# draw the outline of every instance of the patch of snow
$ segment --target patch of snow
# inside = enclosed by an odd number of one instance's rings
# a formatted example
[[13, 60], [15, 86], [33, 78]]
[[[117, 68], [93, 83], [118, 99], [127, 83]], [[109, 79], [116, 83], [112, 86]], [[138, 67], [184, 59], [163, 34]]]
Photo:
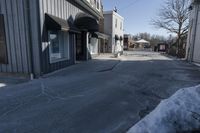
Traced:
[[128, 133], [168, 133], [185, 132], [189, 131], [198, 130], [200, 131], [200, 85], [198, 86], [182, 89], [178, 91], [172, 96], [168, 99], [162, 101], [157, 107], [157, 108], [148, 115], [129, 130]]
[[3, 83], [0, 83], [0, 88], [3, 87], [5, 87], [7, 85]]

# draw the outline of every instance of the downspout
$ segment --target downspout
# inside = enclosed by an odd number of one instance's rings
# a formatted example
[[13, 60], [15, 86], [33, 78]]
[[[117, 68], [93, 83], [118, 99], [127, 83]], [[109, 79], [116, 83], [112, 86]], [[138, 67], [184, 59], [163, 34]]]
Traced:
[[[30, 69], [31, 67], [30, 75], [30, 79], [32, 80], [38, 76], [35, 71], [34, 68], [34, 60], [33, 51], [33, 47], [34, 47], [32, 42], [33, 38], [32, 39], [31, 24], [31, 13], [30, 8], [31, 10], [30, 5], [30, 0], [27, 0], [28, 12], [28, 21], [29, 29], [28, 27], [29, 33], [30, 47], [29, 52], [30, 50]], [[39, 8], [39, 1], [36, 1], [36, 6], [37, 10], [36, 8], [38, 18], [40, 19]], [[39, 32], [34, 34], [38, 34], [38, 38], [40, 43], [41, 43], [41, 35], [40, 31], [41, 27], [40, 29], [40, 23], [38, 27], [37, 27]], [[41, 45], [38, 47], [40, 48], [39, 50], [40, 66], [40, 70], [41, 68]], [[40, 77], [41, 75], [41, 70], [39, 75]], [[40, 20], [37, 20], [37, 22], [40, 22]]]
[[199, 6], [198, 4], [196, 11], [196, 17], [195, 15], [196, 18], [194, 30], [194, 33], [192, 41], [191, 54], [189, 63], [190, 61], [190, 64], [193, 60], [194, 56], [194, 50], [196, 37], [197, 27], [198, 20], [199, 10]]
[[29, 43], [30, 46], [29, 47], [30, 56], [29, 54], [30, 58], [30, 80], [33, 80], [34, 78], [34, 69], [33, 64], [34, 64], [33, 60], [33, 56], [32, 47], [33, 47], [31, 33], [31, 27], [30, 16], [31, 18], [30, 13], [30, 5], [29, 0], [27, 0], [27, 7], [28, 11], [27, 9], [28, 19], [28, 29]]
[[41, 20], [40, 11], [40, 5], [39, 0], [36, 1], [37, 10], [38, 22], [37, 20], [38, 24], [38, 28], [37, 26], [38, 30], [38, 34], [39, 44], [38, 43], [39, 47], [39, 52], [40, 66], [39, 64], [40, 70], [39, 75], [40, 77], [43, 73], [42, 60], [42, 38], [41, 33], [42, 35], [41, 30], [41, 22], [40, 18]]

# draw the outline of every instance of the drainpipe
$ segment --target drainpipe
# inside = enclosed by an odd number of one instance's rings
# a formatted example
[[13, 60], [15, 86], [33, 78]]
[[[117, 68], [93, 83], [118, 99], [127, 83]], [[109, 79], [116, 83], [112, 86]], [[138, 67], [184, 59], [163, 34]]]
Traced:
[[28, 32], [29, 36], [28, 34], [29, 38], [29, 51], [30, 55], [29, 53], [30, 59], [30, 80], [33, 80], [34, 78], [34, 70], [33, 63], [34, 65], [33, 58], [32, 46], [33, 48], [31, 33], [32, 35], [31, 31], [31, 27], [30, 16], [31, 18], [30, 11], [30, 4], [29, 0], [27, 0], [27, 7], [28, 11], [27, 9], [28, 19]]
[[[42, 42], [41, 39], [41, 35], [40, 28], [41, 30], [40, 24], [38, 24], [40, 21], [39, 6], [39, 1], [35, 1], [35, 3], [34, 3], [36, 7], [37, 8], [33, 10], [36, 12], [32, 15], [34, 15], [38, 16], [36, 18], [38, 19], [36, 23], [37, 23], [38, 32], [37, 33], [33, 33], [31, 27], [32, 29], [31, 25], [32, 27], [31, 23], [32, 24], [31, 20], [32, 18], [31, 13], [33, 9], [30, 4], [32, 4], [29, 2], [33, 0], [27, 0], [28, 13], [28, 17], [29, 33], [29, 39], [30, 43], [29, 41], [30, 45], [29, 47], [30, 57], [30, 79], [32, 80], [37, 76], [41, 76], [41, 45], [40, 43]], [[32, 40], [33, 41], [32, 35], [33, 35], [36, 34], [38, 39], [39, 44], [37, 45], [40, 45], [39, 48], [39, 58], [40, 62], [39, 65], [40, 69], [39, 67], [40, 71], [39, 69], [40, 72], [38, 74], [40, 75], [37, 75], [37, 70], [34, 69], [34, 63], [35, 65], [34, 58], [33, 48], [34, 48], [33, 44]]]

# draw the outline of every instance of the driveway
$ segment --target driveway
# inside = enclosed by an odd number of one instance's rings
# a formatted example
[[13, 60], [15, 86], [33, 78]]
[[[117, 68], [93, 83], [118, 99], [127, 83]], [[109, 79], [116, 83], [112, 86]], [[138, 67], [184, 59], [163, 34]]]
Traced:
[[103, 55], [91, 61], [81, 63], [67, 68], [61, 71], [30, 82], [13, 86], [0, 88], [0, 132], [3, 133], [124, 133], [132, 126], [157, 106], [161, 100], [167, 98], [179, 89], [185, 87], [193, 86], [200, 83], [200, 73], [199, 68], [182, 61], [174, 60], [156, 53], [138, 51], [140, 52], [125, 52], [125, 55], [117, 59], [109, 56], [111, 55]]

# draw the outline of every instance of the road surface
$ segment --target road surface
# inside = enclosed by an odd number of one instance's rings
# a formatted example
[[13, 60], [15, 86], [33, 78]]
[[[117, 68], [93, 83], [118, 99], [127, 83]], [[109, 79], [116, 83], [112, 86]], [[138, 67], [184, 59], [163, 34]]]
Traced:
[[137, 122], [156, 107], [162, 99], [168, 98], [170, 96], [180, 88], [196, 85], [200, 83], [200, 73], [199, 68], [182, 61], [169, 58], [157, 53], [149, 52], [136, 51], [134, 52], [125, 52], [124, 56], [117, 59], [109, 56], [111, 55], [103, 55], [93, 60], [75, 65], [58, 72], [30, 82], [6, 87], [0, 88], [0, 133], [124, 133]]

